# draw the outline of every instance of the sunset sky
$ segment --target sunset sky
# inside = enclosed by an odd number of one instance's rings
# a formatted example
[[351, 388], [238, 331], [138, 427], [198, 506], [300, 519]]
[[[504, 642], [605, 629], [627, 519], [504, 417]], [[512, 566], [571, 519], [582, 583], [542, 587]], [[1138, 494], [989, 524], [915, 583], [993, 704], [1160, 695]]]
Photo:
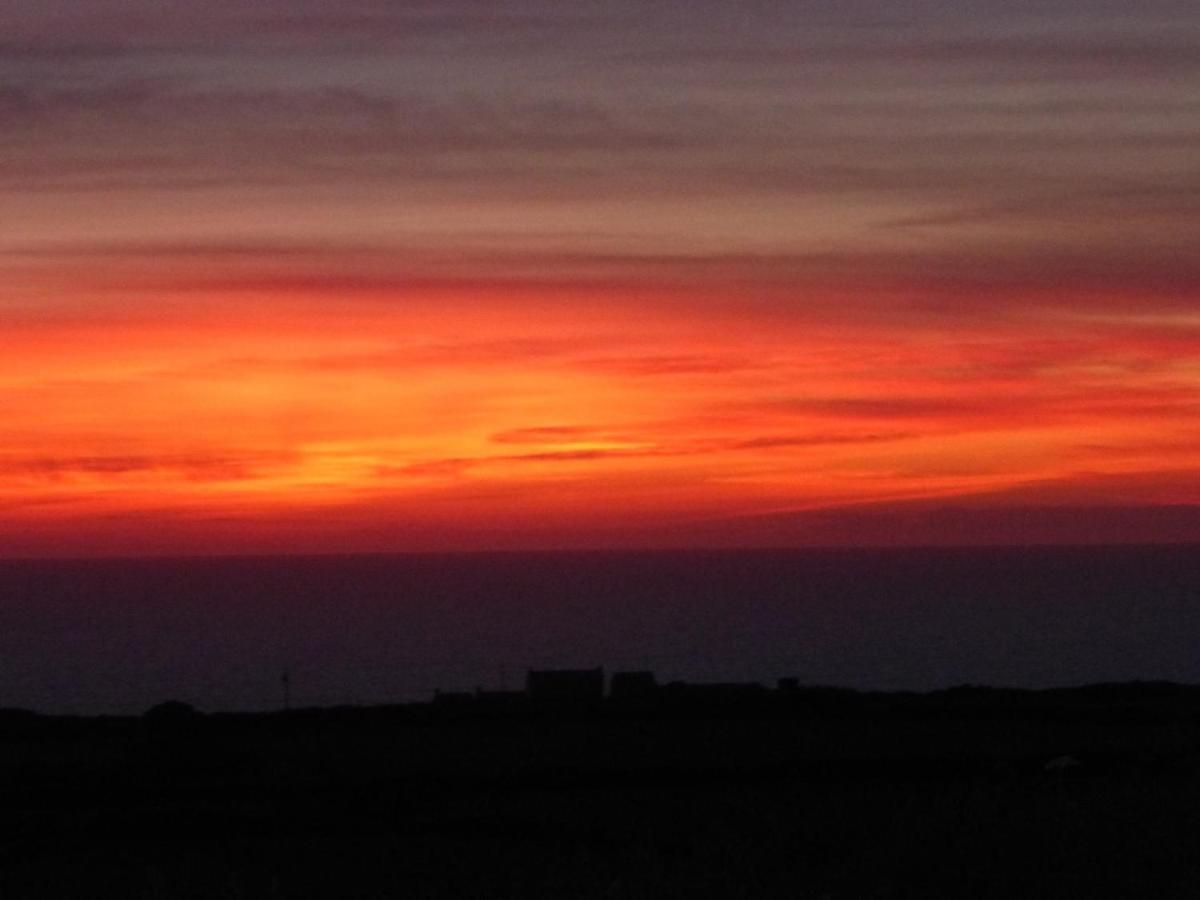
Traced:
[[0, 556], [810, 544], [1200, 540], [1200, 6], [1194, 2], [884, 2], [410, 2], [377, 0], [0, 0]]

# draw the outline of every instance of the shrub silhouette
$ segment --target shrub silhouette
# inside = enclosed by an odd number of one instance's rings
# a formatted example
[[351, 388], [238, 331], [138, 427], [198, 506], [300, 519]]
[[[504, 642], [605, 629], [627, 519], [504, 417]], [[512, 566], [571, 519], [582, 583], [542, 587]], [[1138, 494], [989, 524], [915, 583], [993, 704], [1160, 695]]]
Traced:
[[191, 722], [201, 715], [192, 705], [181, 701], [170, 700], [158, 704], [152, 707], [144, 713], [143, 717], [148, 723], [166, 725], [173, 725]]

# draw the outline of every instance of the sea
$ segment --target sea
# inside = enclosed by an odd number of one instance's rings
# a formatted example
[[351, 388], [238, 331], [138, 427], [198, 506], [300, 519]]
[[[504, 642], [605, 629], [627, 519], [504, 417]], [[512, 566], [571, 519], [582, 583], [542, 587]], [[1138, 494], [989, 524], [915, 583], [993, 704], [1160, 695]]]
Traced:
[[508, 553], [215, 558], [0, 561], [0, 706], [60, 714], [136, 714], [170, 698], [208, 712], [425, 701], [437, 691], [520, 689], [531, 667], [654, 671], [659, 681], [774, 683], [779, 678], [862, 689], [927, 690], [969, 684], [1036, 688], [1131, 680], [1200, 681], [1200, 546], [1164, 546]]

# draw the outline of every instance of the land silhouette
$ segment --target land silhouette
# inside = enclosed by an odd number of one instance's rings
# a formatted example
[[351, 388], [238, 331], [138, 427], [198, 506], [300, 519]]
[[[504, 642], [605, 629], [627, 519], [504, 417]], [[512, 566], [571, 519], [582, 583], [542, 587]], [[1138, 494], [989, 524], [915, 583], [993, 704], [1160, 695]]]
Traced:
[[202, 712], [181, 701], [164, 701], [140, 716], [69, 717], [0, 710], [0, 897], [109, 897], [959, 897], [1198, 896], [1200, 861], [1194, 852], [1200, 806], [1200, 687], [1163, 682], [1104, 684], [1069, 689], [1022, 690], [967, 686], [925, 693], [862, 692], [780, 679], [775, 685], [659, 683], [651, 671], [607, 673], [596, 669], [530, 671], [523, 689], [436, 693], [428, 702], [362, 707], [295, 708], [259, 713]]

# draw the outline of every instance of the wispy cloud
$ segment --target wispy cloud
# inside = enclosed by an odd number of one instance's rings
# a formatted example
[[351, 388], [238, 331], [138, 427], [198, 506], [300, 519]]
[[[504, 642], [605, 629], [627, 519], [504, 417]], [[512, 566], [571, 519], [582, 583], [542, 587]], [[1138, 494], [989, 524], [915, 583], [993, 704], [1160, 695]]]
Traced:
[[10, 479], [68, 481], [80, 478], [120, 479], [124, 476], [142, 476], [153, 474], [181, 477], [188, 481], [244, 481], [281, 465], [294, 462], [296, 458], [293, 453], [250, 453], [217, 455], [191, 454], [62, 456], [6, 454], [0, 457], [0, 472]]

